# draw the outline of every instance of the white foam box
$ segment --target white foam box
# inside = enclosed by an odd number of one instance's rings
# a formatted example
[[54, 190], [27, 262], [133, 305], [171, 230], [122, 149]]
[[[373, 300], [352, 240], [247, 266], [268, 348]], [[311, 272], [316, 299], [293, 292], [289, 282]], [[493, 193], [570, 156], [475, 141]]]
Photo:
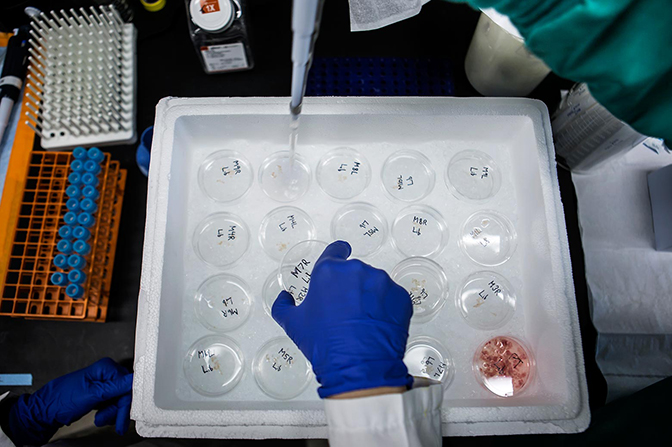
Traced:
[[[451, 290], [446, 303], [432, 322], [411, 325], [410, 335], [426, 334], [438, 339], [450, 349], [455, 363], [455, 379], [443, 394], [442, 425], [444, 436], [582, 432], [590, 421], [584, 365], [564, 217], [559, 191], [549, 115], [543, 103], [526, 99], [456, 98], [406, 98], [307, 98], [303, 110], [298, 150], [314, 170], [324, 152], [343, 145], [361, 151], [372, 166], [372, 182], [357, 200], [372, 203], [382, 209], [390, 223], [405, 205], [392, 200], [381, 190], [380, 169], [387, 156], [400, 149], [416, 149], [428, 157], [437, 173], [435, 188], [423, 202], [441, 211], [451, 233], [447, 247], [435, 260], [446, 269]], [[287, 148], [289, 131], [288, 98], [165, 98], [158, 103], [152, 149], [141, 285], [138, 310], [132, 414], [139, 434], [149, 437], [266, 438], [326, 438], [328, 433], [322, 403], [317, 396], [315, 379], [301, 395], [289, 401], [276, 401], [259, 391], [249, 367], [257, 349], [271, 338], [284, 332], [262, 309], [262, 284], [279, 265], [265, 254], [255, 234], [265, 213], [280, 205], [264, 195], [257, 180], [243, 199], [231, 204], [216, 203], [202, 193], [198, 184], [198, 167], [209, 154], [222, 149], [240, 150], [257, 170], [265, 157]], [[239, 263], [225, 271], [245, 279], [254, 293], [253, 313], [245, 324], [228, 335], [237, 341], [246, 357], [245, 375], [233, 391], [216, 398], [196, 394], [186, 381], [182, 366], [189, 345], [210, 332], [196, 320], [193, 294], [200, 283], [220, 271], [203, 263], [193, 251], [192, 236], [196, 225], [209, 214], [228, 210], [242, 217], [253, 233], [249, 249]], [[507, 277], [516, 290], [518, 299], [514, 316], [503, 328], [491, 332], [469, 327], [455, 306], [455, 290], [470, 273], [487, 269], [472, 262], [457, 246], [458, 233], [465, 219], [479, 209], [492, 209], [508, 217], [517, 229], [518, 245], [511, 259], [492, 269]], [[495, 335], [510, 335], [524, 340], [536, 359], [536, 376], [523, 394], [509, 398], [498, 398], [478, 383], [471, 366], [478, 345]], [[443, 175], [451, 156], [467, 148], [489, 153], [503, 174], [500, 192], [484, 205], [460, 201], [449, 193]], [[328, 241], [331, 217], [344, 204], [331, 200], [314, 182], [305, 196], [290, 204], [308, 212], [316, 223], [318, 239]], [[403, 258], [388, 241], [379, 253], [366, 261], [389, 272]]]

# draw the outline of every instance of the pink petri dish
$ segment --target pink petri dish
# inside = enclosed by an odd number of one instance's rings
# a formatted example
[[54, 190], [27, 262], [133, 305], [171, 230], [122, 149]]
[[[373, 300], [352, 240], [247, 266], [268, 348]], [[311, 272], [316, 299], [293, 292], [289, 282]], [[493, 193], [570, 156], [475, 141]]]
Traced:
[[473, 368], [478, 381], [488, 390], [499, 397], [510, 397], [517, 396], [525, 390], [533, 378], [535, 364], [530, 350], [526, 348], [522, 342], [515, 338], [507, 336], [497, 336], [480, 345], [475, 354], [473, 362]]

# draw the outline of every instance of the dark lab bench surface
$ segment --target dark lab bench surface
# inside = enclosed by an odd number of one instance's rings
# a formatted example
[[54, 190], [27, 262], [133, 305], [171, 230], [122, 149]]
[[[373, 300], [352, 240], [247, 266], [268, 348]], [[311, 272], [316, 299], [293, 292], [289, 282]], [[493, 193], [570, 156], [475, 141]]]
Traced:
[[[41, 321], [0, 318], [0, 371], [4, 373], [33, 373], [33, 387], [11, 389], [16, 392], [32, 392], [53, 378], [85, 366], [106, 355], [131, 367], [133, 358], [137, 302], [140, 280], [147, 186], [147, 181], [135, 165], [135, 146], [106, 147], [128, 172], [107, 322], [103, 324]], [[153, 124], [155, 104], [163, 97], [248, 96], [288, 96], [291, 76], [290, 50], [291, 46], [290, 17], [291, 5], [288, 0], [248, 0], [248, 17], [256, 66], [250, 71], [219, 75], [205, 75], [188, 35], [185, 10], [182, 0], [168, 0], [168, 6], [158, 14], [151, 14], [137, 8], [135, 21], [138, 29], [138, 54], [137, 125], [138, 133]], [[456, 96], [480, 96], [469, 84], [464, 73], [463, 62], [479, 14], [466, 6], [436, 1], [427, 4], [419, 16], [377, 31], [358, 33], [350, 33], [347, 1], [326, 1], [316, 57], [421, 57], [446, 58], [451, 62]], [[575, 195], [569, 172], [559, 169], [559, 178], [567, 225], [586, 364], [591, 408], [593, 412], [603, 406], [606, 390], [603, 379], [594, 362], [595, 332], [590, 320]], [[577, 442], [578, 437], [518, 436], [514, 437], [446, 439], [448, 445], [493, 445], [564, 441]], [[566, 88], [572, 83], [551, 75], [530, 95], [545, 102], [551, 111], [557, 105], [560, 88]], [[286, 441], [288, 445], [302, 445], [304, 441]], [[234, 441], [235, 445], [251, 443]]]

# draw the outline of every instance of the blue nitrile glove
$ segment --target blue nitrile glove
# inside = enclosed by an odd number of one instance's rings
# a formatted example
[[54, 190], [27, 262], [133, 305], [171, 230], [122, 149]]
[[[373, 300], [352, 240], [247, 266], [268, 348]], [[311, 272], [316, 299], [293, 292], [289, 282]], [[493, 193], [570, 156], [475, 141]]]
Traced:
[[322, 399], [344, 392], [381, 387], [411, 386], [413, 381], [403, 361], [413, 309], [409, 294], [400, 286], [392, 281], [387, 272], [372, 267], [357, 259], [347, 260], [352, 248], [347, 242], [337, 241], [328, 246], [316, 262], [311, 275], [309, 291], [303, 302], [297, 307], [291, 295], [285, 291], [280, 293], [272, 308], [272, 315], [312, 364], [317, 379], [321, 386], [317, 391]]
[[99, 409], [95, 417], [96, 427], [116, 423], [116, 432], [122, 434], [127, 430], [130, 420], [131, 391], [133, 375], [128, 370], [109, 358], [104, 358], [87, 367], [50, 381], [35, 393], [22, 395], [10, 409], [8, 420], [9, 431], [8, 436], [17, 446], [28, 445], [41, 445], [47, 443], [60, 427], [74, 422], [94, 409]]

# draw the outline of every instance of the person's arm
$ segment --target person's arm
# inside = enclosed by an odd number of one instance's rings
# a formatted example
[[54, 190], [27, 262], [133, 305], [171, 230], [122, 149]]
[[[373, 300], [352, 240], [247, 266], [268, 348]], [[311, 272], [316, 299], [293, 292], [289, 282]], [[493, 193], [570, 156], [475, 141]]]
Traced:
[[669, 122], [672, 115], [672, 59], [669, 54], [672, 41], [672, 2], [665, 0], [451, 0], [456, 2], [466, 2], [475, 7], [493, 7], [509, 17], [526, 39], [526, 45], [558, 75], [574, 81], [587, 83], [592, 95], [613, 114], [643, 134], [664, 139], [672, 143], [672, 127]]
[[338, 240], [327, 247], [313, 268], [308, 294], [300, 306], [295, 306], [292, 295], [282, 291], [272, 307], [272, 315], [311, 363], [320, 387], [317, 392], [324, 400], [329, 429], [329, 438], [332, 446], [424, 446], [441, 445], [440, 405], [442, 398], [442, 388], [437, 385], [422, 389], [409, 390], [413, 382], [403, 361], [413, 308], [409, 294], [383, 271], [357, 260], [347, 260], [351, 252], [349, 244]]
[[[92, 365], [53, 380], [32, 394], [24, 394], [9, 401], [5, 399], [0, 402], [0, 425], [2, 433], [0, 437], [0, 447], [11, 446], [21, 447], [25, 445], [39, 446], [47, 443], [60, 427], [70, 424], [95, 409], [99, 410], [94, 417], [96, 426], [115, 424], [118, 433], [123, 434], [128, 428], [130, 419], [131, 392], [133, 375], [111, 359], [103, 358]], [[11, 441], [3, 440], [3, 435]]]

